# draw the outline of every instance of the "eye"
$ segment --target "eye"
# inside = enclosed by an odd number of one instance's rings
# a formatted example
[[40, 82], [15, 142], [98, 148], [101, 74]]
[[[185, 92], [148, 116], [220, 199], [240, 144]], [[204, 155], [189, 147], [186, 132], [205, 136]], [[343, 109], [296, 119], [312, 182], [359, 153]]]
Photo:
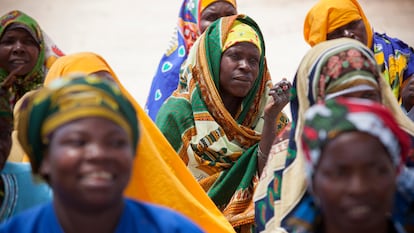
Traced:
[[23, 42], [23, 44], [30, 46], [36, 46], [37, 48], [38, 44], [37, 43], [33, 38], [29, 37], [30, 38], [26, 38]]
[[86, 145], [87, 144], [87, 140], [82, 139], [84, 138], [72, 137], [68, 137], [70, 138], [67, 138], [63, 140], [62, 141], [62, 145], [66, 146], [75, 147], [82, 147]]

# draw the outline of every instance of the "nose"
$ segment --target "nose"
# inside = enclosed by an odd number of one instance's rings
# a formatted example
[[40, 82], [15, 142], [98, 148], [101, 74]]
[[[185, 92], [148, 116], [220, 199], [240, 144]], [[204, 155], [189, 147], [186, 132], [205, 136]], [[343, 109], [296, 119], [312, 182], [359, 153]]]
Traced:
[[248, 63], [247, 59], [240, 59], [239, 63], [239, 67], [242, 69], [246, 69], [250, 70], [251, 68], [249, 62]]
[[367, 192], [370, 186], [369, 180], [362, 174], [356, 174], [352, 175], [349, 181], [348, 189], [350, 194], [356, 195], [360, 195], [369, 192]]
[[13, 46], [12, 50], [13, 54], [19, 54], [23, 52], [24, 52], [24, 48], [22, 43], [20, 41], [16, 41]]
[[357, 39], [357, 37], [353, 31], [347, 30], [345, 28], [344, 33], [344, 37], [350, 38], [353, 39]]
[[93, 143], [88, 146], [85, 155], [85, 157], [90, 160], [101, 160], [106, 158], [107, 156], [107, 151], [105, 148], [105, 146], [99, 143]]

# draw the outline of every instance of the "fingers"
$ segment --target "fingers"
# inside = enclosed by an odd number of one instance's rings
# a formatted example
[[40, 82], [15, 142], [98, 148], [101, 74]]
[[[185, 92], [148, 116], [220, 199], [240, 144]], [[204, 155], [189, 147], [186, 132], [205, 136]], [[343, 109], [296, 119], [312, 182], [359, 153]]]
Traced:
[[3, 81], [0, 85], [1, 85], [1, 87], [6, 89], [10, 87], [14, 82], [16, 78], [18, 72], [22, 70], [23, 66], [19, 66], [19, 67], [11, 71], [8, 75]]

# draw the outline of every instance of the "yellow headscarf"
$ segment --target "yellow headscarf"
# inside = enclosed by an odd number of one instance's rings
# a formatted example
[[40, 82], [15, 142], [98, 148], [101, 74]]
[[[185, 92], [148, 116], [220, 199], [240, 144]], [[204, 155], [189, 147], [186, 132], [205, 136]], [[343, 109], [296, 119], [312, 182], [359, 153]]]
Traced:
[[326, 40], [326, 35], [336, 29], [356, 20], [362, 19], [365, 25], [367, 36], [367, 45], [370, 49], [372, 45], [373, 32], [370, 24], [357, 0], [319, 0], [311, 9], [306, 16], [304, 24], [304, 35], [306, 42], [312, 46]]
[[58, 78], [73, 72], [93, 73], [100, 71], [108, 71], [113, 77], [123, 93], [133, 104], [138, 116], [140, 128], [140, 139], [137, 151], [137, 156], [135, 156], [131, 180], [125, 191], [126, 196], [137, 199], [170, 207], [187, 216], [200, 226], [207, 232], [235, 232], [224, 216], [211, 200], [193, 177], [180, 158], [153, 122], [135, 100], [123, 86], [113, 71], [103, 58], [96, 54], [85, 52], [65, 56], [58, 59], [51, 68], [45, 80], [45, 85]]
[[234, 0], [200, 0], [199, 8], [200, 6], [200, 8], [198, 12], [201, 14], [205, 8], [206, 8], [213, 3], [221, 1], [227, 2], [234, 6], [234, 8], [238, 9], [237, 8], [236, 5], [236, 1]]
[[258, 35], [255, 30], [248, 25], [240, 22], [241, 21], [236, 20], [233, 24], [226, 39], [223, 46], [222, 51], [226, 50], [237, 43], [244, 42], [249, 42], [255, 45], [259, 49], [260, 55], [261, 53], [261, 48], [260, 41]]

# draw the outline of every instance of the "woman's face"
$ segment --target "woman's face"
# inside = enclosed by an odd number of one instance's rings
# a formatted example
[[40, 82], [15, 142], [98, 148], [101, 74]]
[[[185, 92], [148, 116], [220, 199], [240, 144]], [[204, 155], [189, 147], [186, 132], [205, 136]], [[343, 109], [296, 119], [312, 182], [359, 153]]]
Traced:
[[125, 130], [113, 122], [104, 118], [96, 117], [88, 117], [71, 122], [58, 128], [53, 134], [44, 159], [40, 168], [40, 173], [44, 176], [48, 177], [49, 182], [54, 191], [54, 198], [58, 202], [81, 208], [86, 208], [90, 210], [98, 209], [107, 207], [122, 200], [122, 193], [128, 182], [130, 176], [133, 157], [132, 146], [129, 136]]
[[315, 197], [321, 208], [324, 220], [325, 227], [343, 229], [343, 232], [372, 232], [372, 227], [381, 226], [386, 222], [386, 216], [390, 213], [393, 201], [396, 183], [396, 170], [393, 165], [390, 156], [384, 146], [377, 138], [362, 132], [345, 132], [328, 142], [322, 152], [319, 163], [315, 169], [315, 173], [313, 179], [313, 189]]
[[230, 3], [223, 1], [220, 1], [213, 3], [204, 9], [200, 16], [200, 22], [199, 24], [200, 28], [200, 32], [203, 33], [209, 25], [215, 21], [216, 20], [222, 17], [229, 16], [237, 14], [237, 10]]
[[248, 93], [252, 87], [259, 73], [260, 53], [258, 48], [254, 44], [247, 42], [240, 42], [232, 46], [223, 52], [220, 65], [220, 94], [223, 99], [226, 97], [231, 97], [244, 98]]
[[20, 69], [16, 74], [20, 76], [23, 76], [31, 72], [35, 66], [40, 52], [39, 46], [36, 40], [32, 37], [30, 33], [24, 29], [20, 28], [16, 28], [12, 29], [6, 29], [0, 39], [0, 67], [4, 69], [9, 73], [16, 69]]
[[334, 31], [327, 34], [327, 40], [329, 40], [346, 37], [348, 38], [355, 39], [366, 45], [368, 44], [368, 40], [365, 25], [363, 21], [364, 20], [356, 20], [334, 30]]

